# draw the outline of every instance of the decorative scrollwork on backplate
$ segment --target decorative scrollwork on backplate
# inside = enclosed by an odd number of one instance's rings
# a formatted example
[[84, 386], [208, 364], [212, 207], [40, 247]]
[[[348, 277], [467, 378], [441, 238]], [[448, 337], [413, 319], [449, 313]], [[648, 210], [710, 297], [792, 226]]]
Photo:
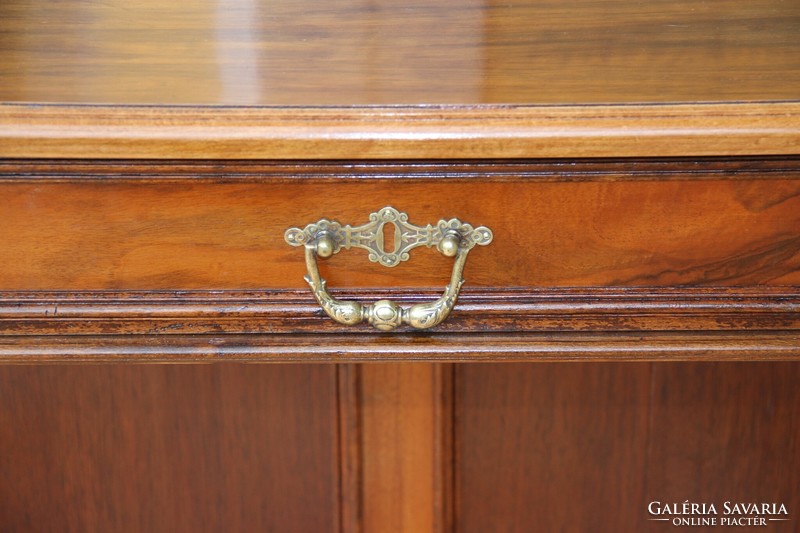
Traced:
[[[308, 274], [305, 278], [318, 302], [326, 314], [341, 324], [353, 325], [366, 321], [381, 330], [392, 330], [403, 323], [418, 329], [430, 328], [442, 322], [453, 308], [464, 281], [462, 276], [468, 252], [475, 246], [489, 244], [493, 237], [491, 230], [485, 227], [476, 228], [457, 219], [441, 220], [436, 224], [423, 227], [413, 225], [408, 222], [408, 215], [389, 206], [369, 215], [370, 222], [361, 226], [353, 227], [326, 219], [322, 219], [301, 229], [296, 226], [285, 231], [285, 241], [292, 246], [304, 246]], [[404, 308], [389, 300], [381, 300], [372, 304], [362, 305], [358, 302], [335, 300], [328, 291], [326, 281], [321, 277], [316, 257], [328, 257], [344, 249], [356, 247], [368, 250], [370, 260], [391, 268], [408, 259], [410, 250], [420, 246], [437, 247], [442, 254], [455, 258], [451, 279], [442, 296], [434, 302], [418, 304]], [[385, 250], [384, 229], [387, 224], [394, 226], [394, 249]]]
[[[285, 241], [292, 246], [302, 246], [315, 240], [321, 234], [329, 235], [333, 243], [333, 255], [344, 249], [359, 248], [366, 250], [370, 261], [379, 263], [384, 266], [393, 267], [409, 259], [409, 253], [412, 249], [422, 246], [430, 247], [437, 246], [448, 233], [456, 233], [460, 238], [459, 247], [469, 249], [477, 245], [486, 245], [492, 241], [492, 233], [488, 228], [480, 227], [476, 228], [457, 219], [441, 220], [435, 225], [417, 226], [408, 222], [408, 214], [388, 206], [369, 214], [369, 223], [354, 227], [324, 218], [303, 228], [294, 227], [287, 230], [285, 234]], [[385, 250], [384, 228], [387, 224], [394, 227], [394, 250]]]

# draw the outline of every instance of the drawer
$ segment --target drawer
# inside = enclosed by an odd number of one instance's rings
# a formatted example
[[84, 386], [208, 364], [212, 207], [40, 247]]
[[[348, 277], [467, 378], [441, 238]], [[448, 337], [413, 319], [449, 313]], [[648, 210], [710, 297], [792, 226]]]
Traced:
[[[0, 285], [5, 290], [303, 289], [303, 254], [285, 244], [285, 229], [327, 218], [354, 225], [366, 223], [369, 214], [388, 204], [408, 213], [410, 222], [422, 225], [453, 217], [494, 230], [493, 243], [471, 254], [466, 268], [470, 287], [732, 286], [800, 284], [800, 160], [751, 161], [548, 163], [333, 164], [185, 163], [170, 165], [146, 163], [5, 163], [1, 170], [4, 230], [0, 236], [4, 257]], [[380, 268], [359, 251], [338, 254], [324, 263], [331, 286], [340, 287], [438, 287], [448, 280], [451, 261], [432, 251], [417, 250], [399, 268]]]
[[[429, 335], [548, 333], [715, 331], [728, 335], [746, 328], [774, 331], [779, 358], [795, 352], [800, 272], [800, 158], [770, 157], [727, 159], [346, 162], [84, 161], [7, 160], [0, 167], [3, 220], [0, 284], [4, 303], [0, 323], [4, 334], [42, 335], [67, 334], [162, 335], [343, 334], [376, 335], [368, 325], [342, 326], [324, 316], [303, 279], [306, 272], [302, 249], [287, 246], [284, 231], [326, 218], [355, 226], [366, 223], [370, 213], [389, 205], [407, 213], [410, 222], [422, 226], [452, 217], [493, 230], [493, 242], [470, 253], [464, 274], [467, 283], [451, 317]], [[368, 302], [389, 297], [404, 305], [436, 298], [450, 278], [453, 260], [425, 247], [413, 251], [409, 260], [389, 269], [369, 261], [364, 250], [351, 249], [319, 262], [322, 274], [337, 297]], [[617, 338], [635, 347], [638, 338]], [[378, 333], [378, 343], [394, 342]], [[474, 350], [475, 341], [458, 341]], [[400, 336], [414, 333], [401, 327]]]

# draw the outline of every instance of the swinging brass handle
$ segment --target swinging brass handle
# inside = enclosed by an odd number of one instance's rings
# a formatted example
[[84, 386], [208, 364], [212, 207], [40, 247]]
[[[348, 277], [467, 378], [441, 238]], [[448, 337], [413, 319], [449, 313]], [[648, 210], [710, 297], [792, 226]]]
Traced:
[[[370, 222], [359, 227], [343, 226], [339, 222], [323, 219], [302, 229], [290, 227], [285, 234], [285, 241], [292, 246], [304, 246], [307, 271], [305, 278], [319, 304], [330, 317], [342, 324], [353, 325], [366, 321], [378, 329], [388, 331], [404, 323], [418, 329], [432, 328], [442, 322], [453, 308], [464, 280], [462, 276], [468, 253], [476, 245], [490, 244], [493, 236], [491, 230], [485, 227], [475, 228], [456, 219], [441, 220], [434, 226], [419, 227], [408, 223], [408, 216], [391, 207], [387, 207], [370, 214]], [[331, 296], [319, 271], [317, 257], [329, 257], [343, 249], [357, 247], [369, 250], [369, 259], [385, 266], [392, 267], [409, 258], [409, 251], [419, 246], [436, 247], [444, 255], [455, 259], [450, 281], [441, 297], [433, 302], [413, 305], [405, 308], [389, 300], [382, 300], [364, 305], [354, 301], [337, 300]], [[395, 245], [393, 250], [384, 250], [383, 231], [387, 223], [395, 226]]]

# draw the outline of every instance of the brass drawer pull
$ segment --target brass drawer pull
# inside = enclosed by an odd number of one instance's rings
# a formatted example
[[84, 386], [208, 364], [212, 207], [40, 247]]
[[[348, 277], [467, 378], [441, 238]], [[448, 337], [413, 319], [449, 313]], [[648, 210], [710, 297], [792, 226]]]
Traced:
[[[365, 320], [381, 331], [391, 330], [404, 323], [419, 329], [430, 328], [442, 322], [453, 308], [464, 280], [462, 274], [469, 251], [476, 245], [487, 245], [492, 241], [493, 235], [490, 229], [482, 226], [476, 228], [457, 219], [441, 220], [435, 225], [417, 226], [408, 223], [408, 215], [392, 207], [386, 207], [369, 215], [370, 221], [362, 226], [354, 227], [325, 219], [301, 228], [293, 227], [285, 232], [285, 241], [292, 246], [304, 246], [308, 274], [305, 278], [318, 302], [330, 317], [342, 324], [355, 325]], [[388, 267], [397, 266], [400, 262], [408, 260], [410, 250], [419, 246], [436, 247], [444, 256], [455, 257], [452, 275], [442, 297], [434, 302], [414, 305], [404, 308], [392, 301], [384, 300], [364, 305], [354, 301], [335, 300], [328, 292], [325, 281], [320, 275], [316, 256], [326, 258], [342, 250], [357, 247], [369, 251], [369, 260]], [[384, 249], [384, 228], [388, 223], [394, 226], [394, 250]]]

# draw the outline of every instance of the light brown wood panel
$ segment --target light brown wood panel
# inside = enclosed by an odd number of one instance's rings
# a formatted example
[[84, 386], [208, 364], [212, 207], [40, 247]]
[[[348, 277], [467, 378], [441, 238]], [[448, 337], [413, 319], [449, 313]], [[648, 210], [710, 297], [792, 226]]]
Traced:
[[191, 159], [339, 159], [364, 160], [397, 159], [650, 157], [731, 156], [797, 154], [800, 143], [800, 101], [772, 101], [766, 102], [676, 104], [534, 106], [490, 105], [278, 108], [270, 107], [85, 106], [0, 103], [0, 157]]
[[432, 532], [443, 533], [450, 530], [450, 467], [452, 442], [450, 438], [452, 412], [450, 399], [452, 366], [444, 365], [402, 363], [392, 364], [364, 365], [360, 366], [363, 467], [363, 529], [364, 533], [381, 532]]
[[224, 365], [37, 367], [2, 367], [0, 374], [0, 529], [5, 532], [116, 532], [169, 531], [182, 532], [287, 531], [310, 532], [339, 531], [336, 367], [303, 365], [252, 366]]
[[[465, 272], [468, 287], [500, 287], [732, 285], [788, 285], [800, 283], [800, 179], [772, 179], [771, 172], [749, 179], [714, 179], [720, 172], [682, 175], [686, 178], [657, 181], [658, 173], [643, 176], [649, 180], [581, 181], [544, 181], [501, 175], [503, 179], [425, 180], [414, 178], [345, 180], [333, 184], [323, 178], [293, 179], [259, 183], [154, 181], [95, 179], [63, 183], [34, 179], [1, 183], [0, 290], [186, 289], [305, 288], [303, 251], [283, 242], [286, 228], [310, 224], [327, 217], [352, 225], [367, 223], [369, 213], [389, 204], [408, 212], [411, 223], [422, 225], [453, 217], [494, 230], [494, 242], [471, 252]], [[347, 250], [320, 264], [331, 288], [366, 287], [443, 287], [449, 278], [453, 261], [425, 248], [413, 251], [410, 261], [390, 270], [368, 261], [364, 250]], [[560, 175], [556, 179], [592, 179], [591, 174]], [[784, 171], [783, 178], [796, 176], [796, 171]]]
[[630, 1], [528, 0], [517, 2], [458, 0], [394, 2], [390, 0], [243, 0], [164, 2], [160, 1], [48, 2], [41, 0], [4, 0], [0, 5], [0, 100], [38, 102], [301, 105], [425, 104], [638, 102], [797, 99], [800, 85], [800, 41], [797, 37], [800, 10], [796, 2], [775, 0], [720, 0], [705, 5], [689, 0]]
[[455, 478], [456, 532], [636, 531], [641, 529], [644, 480], [642, 473], [647, 462], [646, 450], [651, 366], [642, 364], [572, 364], [550, 365], [457, 365], [455, 384]]

